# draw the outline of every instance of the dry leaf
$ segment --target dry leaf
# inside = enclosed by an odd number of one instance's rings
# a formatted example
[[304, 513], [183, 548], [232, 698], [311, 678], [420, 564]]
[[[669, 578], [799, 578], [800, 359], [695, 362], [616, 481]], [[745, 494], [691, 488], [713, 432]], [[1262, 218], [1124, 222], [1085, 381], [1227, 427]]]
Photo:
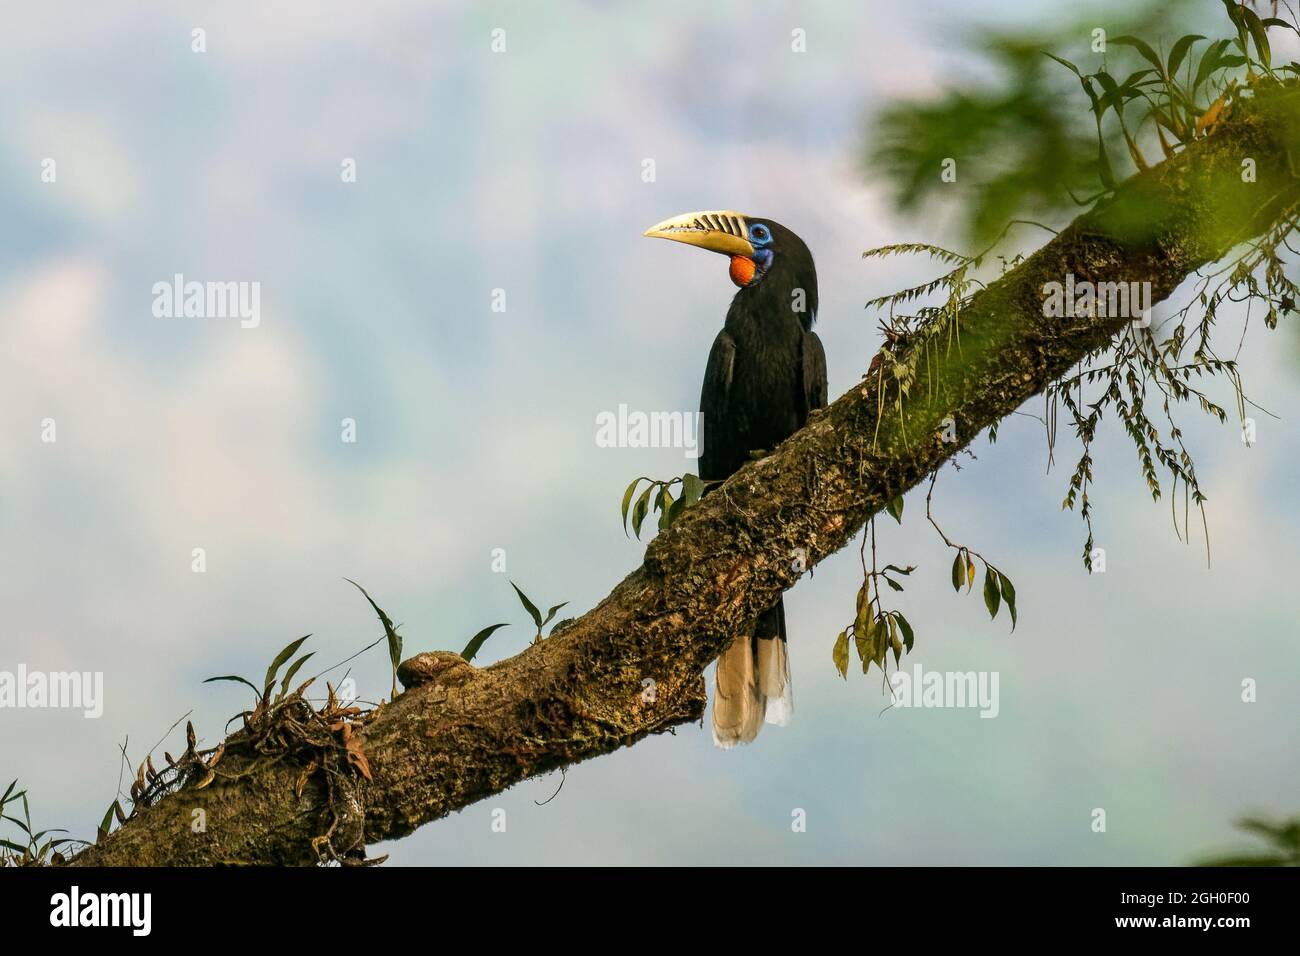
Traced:
[[1220, 96], [1206, 111], [1196, 122], [1196, 130], [1198, 134], [1207, 132], [1212, 129], [1219, 119], [1225, 104], [1225, 95]]
[[319, 766], [317, 762], [312, 760], [301, 772], [295, 784], [294, 790], [296, 799], [301, 799], [302, 794], [305, 787], [312, 774], [317, 770]]

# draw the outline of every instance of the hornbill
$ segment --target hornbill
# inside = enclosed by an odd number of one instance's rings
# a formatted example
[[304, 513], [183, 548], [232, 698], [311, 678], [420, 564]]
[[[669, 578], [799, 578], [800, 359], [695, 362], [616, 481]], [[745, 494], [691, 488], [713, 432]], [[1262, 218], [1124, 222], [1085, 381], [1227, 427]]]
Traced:
[[[824, 349], [812, 329], [819, 301], [814, 261], [805, 243], [793, 232], [774, 221], [730, 211], [690, 212], [656, 224], [643, 235], [678, 241], [730, 257], [729, 276], [738, 288], [708, 358], [701, 395], [703, 445], [699, 465], [701, 479], [712, 483], [729, 477], [757, 452], [768, 452], [804, 425], [811, 411], [827, 404], [827, 375]], [[714, 743], [725, 748], [754, 740], [764, 720], [785, 725], [793, 710], [783, 601], [779, 601], [759, 616], [721, 653], [716, 670], [713, 727]]]

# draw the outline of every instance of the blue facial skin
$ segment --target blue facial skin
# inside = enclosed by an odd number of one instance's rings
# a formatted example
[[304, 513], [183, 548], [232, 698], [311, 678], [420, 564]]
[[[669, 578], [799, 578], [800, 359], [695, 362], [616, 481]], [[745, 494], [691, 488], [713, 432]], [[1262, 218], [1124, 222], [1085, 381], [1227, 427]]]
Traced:
[[760, 274], [765, 272], [769, 269], [774, 258], [773, 249], [767, 248], [772, 242], [771, 230], [761, 223], [752, 223], [749, 228], [749, 239], [754, 249], [753, 259]]

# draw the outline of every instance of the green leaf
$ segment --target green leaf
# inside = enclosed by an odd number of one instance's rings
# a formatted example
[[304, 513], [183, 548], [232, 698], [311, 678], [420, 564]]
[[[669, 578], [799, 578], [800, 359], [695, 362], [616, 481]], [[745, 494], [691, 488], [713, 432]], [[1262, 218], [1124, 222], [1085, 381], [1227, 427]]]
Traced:
[[893, 564], [889, 564], [885, 566], [884, 571], [890, 571], [904, 576], [909, 575], [915, 570], [915, 566], [909, 566], [905, 568], [901, 568]]
[[281, 682], [280, 697], [288, 693], [291, 682], [293, 678], [302, 666], [310, 657], [314, 656], [314, 651], [309, 653], [297, 659], [289, 668]]
[[389, 655], [394, 674], [394, 688], [396, 670], [401, 662], [402, 639], [396, 632], [391, 620], [362, 587], [354, 581], [344, 578], [360, 590], [377, 614], [384, 628], [387, 639]]
[[873, 655], [870, 636], [869, 632], [858, 632], [855, 627], [854, 634], [854, 642], [857, 652], [859, 660], [865, 673]]
[[476, 633], [467, 644], [460, 655], [467, 661], [472, 661], [475, 656], [489, 637], [497, 630], [508, 625], [508, 623], [501, 623], [489, 626]]
[[1225, 50], [1231, 44], [1230, 40], [1224, 39], [1210, 44], [1203, 53], [1198, 65], [1190, 93], [1194, 93], [1216, 70]]
[[632, 512], [632, 524], [634, 532], [639, 540], [641, 527], [649, 509], [650, 496], [656, 485], [651, 483], [637, 499]]
[[279, 668], [292, 657], [298, 649], [311, 635], [309, 634], [290, 643], [279, 653], [268, 668], [264, 681], [264, 693], [274, 685]]
[[638, 477], [628, 485], [623, 497], [621, 507], [622, 520], [625, 531], [625, 536], [627, 533], [627, 521], [630, 504], [636, 489], [642, 478]]
[[848, 644], [848, 636], [847, 631], [841, 631], [838, 636], [833, 649], [833, 661], [837, 670], [842, 678], [847, 679], [848, 655], [849, 655]]
[[1012, 621], [1012, 630], [1014, 631], [1017, 622], [1016, 599], [1016, 594], [1014, 586], [1010, 580], [1004, 575], [1000, 575], [1000, 588], [1002, 599], [1006, 602]]
[[665, 485], [657, 501], [657, 507], [660, 512], [660, 516], [658, 526], [660, 530], [666, 529], [670, 523], [670, 512], [675, 500]]
[[238, 682], [244, 684], [253, 690], [259, 699], [263, 693], [263, 689], [258, 688], [249, 681], [241, 677], [234, 675], [224, 675], [209, 678], [204, 680], [203, 683], [218, 682]]
[[867, 623], [868, 651], [868, 659], [863, 662], [863, 674], [867, 673], [870, 663], [878, 663], [882, 661], [888, 639], [888, 629], [883, 616], [869, 619]]
[[19, 820], [15, 817], [9, 815], [8, 819], [22, 829], [30, 838], [32, 834], [30, 827], [30, 812], [25, 795], [22, 799], [25, 820], [26, 822]]
[[1167, 129], [1181, 140], [1184, 136], [1182, 125], [1175, 117], [1154, 106], [1151, 111], [1152, 118], [1161, 126]]
[[904, 504], [902, 495], [900, 494], [889, 501], [886, 505], [887, 512], [901, 525]]
[[892, 589], [896, 591], [901, 592], [905, 590], [901, 584], [886, 576], [884, 576], [885, 581], [889, 584]]
[[702, 496], [705, 488], [704, 482], [697, 476], [689, 473], [683, 476], [683, 496], [688, 506], [694, 504], [699, 501]]
[[893, 651], [896, 667], [900, 660], [903, 646], [899, 636], [897, 623], [895, 619], [896, 612], [894, 612], [888, 617], [890, 646]]
[[1155, 51], [1145, 41], [1133, 36], [1126, 35], [1113, 38], [1109, 41], [1114, 44], [1131, 46], [1135, 49], [1149, 62], [1153, 64], [1157, 71], [1163, 72], [1164, 66]]
[[965, 570], [962, 558], [962, 552], [959, 550], [954, 559], [951, 574], [953, 589], [959, 593], [965, 581]]
[[1104, 145], [1105, 144], [1099, 141], [1098, 148], [1098, 174], [1103, 186], [1107, 189], [1111, 189], [1115, 187], [1116, 183], [1116, 178]]
[[543, 625], [543, 623], [540, 611], [513, 581], [511, 583], [525, 609], [530, 615], [539, 631]]
[[870, 628], [870, 604], [868, 584], [864, 581], [858, 592], [856, 600], [856, 613], [854, 625], [855, 635], [868, 635]]
[[902, 634], [903, 644], [909, 653], [912, 651], [914, 642], [914, 633], [910, 624], [904, 616], [900, 612], [895, 612], [895, 616], [898, 622], [899, 628]]
[[1185, 35], [1175, 42], [1170, 52], [1167, 67], [1167, 75], [1172, 78], [1177, 72], [1183, 60], [1195, 42], [1206, 38], [1200, 35]]
[[1239, 9], [1254, 43], [1261, 62], [1265, 68], [1271, 67], [1271, 52], [1267, 35], [1267, 29], [1254, 11], [1244, 6]]
[[554, 618], [556, 614], [562, 607], [566, 606], [568, 602], [563, 602], [550, 608], [546, 617], [541, 626], [544, 626], [549, 623]]
[[671, 526], [680, 516], [687, 506], [687, 501], [685, 497], [678, 497], [672, 504], [667, 513], [666, 522], [666, 526]]
[[1068, 68], [1075, 76], [1082, 79], [1082, 75], [1079, 69], [1071, 62], [1049, 52], [1045, 52], [1045, 55]]
[[1101, 113], [1104, 114], [1107, 107], [1113, 107], [1118, 115], [1122, 112], [1123, 102], [1120, 88], [1114, 78], [1107, 71], [1103, 70], [1095, 74], [1095, 77], [1105, 90], [1105, 94], [1101, 100]]
[[114, 812], [116, 801], [111, 804], [106, 812], [98, 830], [106, 836], [110, 831], [114, 816]]
[[[1158, 73], [1150, 69], [1142, 69], [1134, 72], [1122, 83], [1120, 88], [1122, 92], [1128, 94], [1131, 99], [1141, 93], [1141, 86], [1146, 77]], [[1153, 83], [1160, 81], [1154, 80]]]
[[17, 779], [15, 778], [6, 789], [2, 797], [0, 797], [0, 809], [9, 802], [10, 796], [17, 784]]
[[984, 602], [992, 618], [995, 618], [1000, 606], [1001, 597], [997, 582], [997, 573], [990, 567], [986, 565], [986, 572], [983, 589]]
[[1300, 821], [1294, 822], [1274, 823], [1270, 820], [1258, 817], [1245, 817], [1236, 821], [1234, 825], [1239, 829], [1252, 834], [1268, 842], [1284, 846], [1291, 846], [1300, 848]]

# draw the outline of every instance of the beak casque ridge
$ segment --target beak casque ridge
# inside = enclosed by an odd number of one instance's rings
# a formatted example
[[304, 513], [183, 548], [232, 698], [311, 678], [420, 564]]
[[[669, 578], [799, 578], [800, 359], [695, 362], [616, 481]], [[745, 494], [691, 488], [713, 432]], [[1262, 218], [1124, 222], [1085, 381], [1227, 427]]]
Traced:
[[754, 250], [748, 239], [748, 221], [746, 215], [730, 210], [692, 212], [666, 219], [645, 231], [644, 236], [673, 240], [696, 246], [707, 250], [729, 255], [753, 256]]

